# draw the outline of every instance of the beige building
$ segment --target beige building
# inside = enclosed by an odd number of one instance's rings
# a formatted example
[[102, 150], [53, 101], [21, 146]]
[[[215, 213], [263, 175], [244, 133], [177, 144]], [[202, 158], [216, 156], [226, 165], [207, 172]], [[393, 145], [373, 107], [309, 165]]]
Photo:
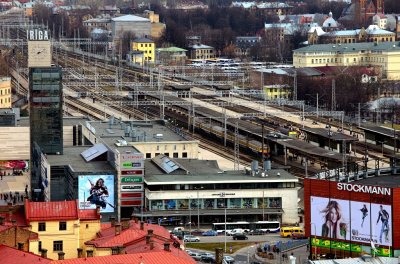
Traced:
[[164, 23], [160, 23], [159, 18], [159, 14], [157, 14], [153, 11], [147, 10], [144, 12], [144, 16], [149, 19], [150, 19], [151, 25], [151, 38], [156, 39], [162, 36], [162, 35], [166, 28], [166, 26]]
[[375, 43], [368, 42], [364, 43], [336, 44], [326, 44], [312, 45], [298, 49], [293, 51], [293, 64], [295, 68], [306, 67], [339, 66], [373, 66], [381, 69], [383, 78], [386, 78], [392, 80], [400, 80], [400, 47], [399, 42], [383, 42]]
[[321, 27], [312, 27], [308, 32], [308, 44], [346, 43], [374, 42], [390, 42], [395, 41], [395, 33], [380, 28], [376, 25], [371, 25], [366, 29], [363, 28], [354, 30], [341, 30], [325, 32]]
[[12, 93], [11, 92], [11, 78], [9, 77], [0, 77], [0, 108], [11, 108], [12, 104], [11, 97]]
[[193, 45], [189, 48], [190, 50], [190, 59], [195, 60], [215, 59], [215, 51], [213, 47], [202, 44], [195, 44], [197, 45]]

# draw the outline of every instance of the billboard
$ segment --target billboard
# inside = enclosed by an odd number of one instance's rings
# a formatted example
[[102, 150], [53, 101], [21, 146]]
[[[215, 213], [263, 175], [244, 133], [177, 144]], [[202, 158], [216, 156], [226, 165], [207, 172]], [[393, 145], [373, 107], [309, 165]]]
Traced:
[[328, 198], [311, 196], [311, 235], [326, 237], [333, 239], [340, 239], [363, 243], [368, 243], [372, 240], [375, 244], [383, 246], [392, 246], [391, 206], [387, 205], [371, 203]]
[[109, 212], [114, 212], [115, 205], [114, 204], [114, 199], [115, 195], [114, 188], [114, 175], [82, 175], [78, 177], [78, 190], [79, 209], [94, 209], [99, 204], [102, 213]]

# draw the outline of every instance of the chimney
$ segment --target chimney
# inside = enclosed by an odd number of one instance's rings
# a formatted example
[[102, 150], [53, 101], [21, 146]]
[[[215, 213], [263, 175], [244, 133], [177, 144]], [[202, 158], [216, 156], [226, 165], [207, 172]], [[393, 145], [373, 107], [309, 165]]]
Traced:
[[120, 223], [116, 223], [115, 226], [115, 235], [119, 235], [121, 232], [121, 224]]
[[93, 257], [93, 250], [86, 250], [87, 256], [88, 257]]
[[18, 250], [23, 250], [24, 248], [24, 243], [20, 242], [18, 242]]
[[125, 247], [121, 245], [122, 246], [118, 246], [118, 251], [120, 255], [125, 254], [126, 254]]
[[116, 255], [119, 253], [118, 249], [119, 251], [118, 246], [113, 246], [115, 247], [111, 247], [112, 255]]
[[130, 223], [130, 219], [128, 218], [122, 218], [121, 220], [122, 230], [124, 230], [129, 229]]
[[148, 231], [148, 235], [151, 236], [153, 236], [153, 230], [151, 229], [146, 230]]
[[8, 208], [8, 213], [9, 221], [11, 221], [12, 215], [12, 203], [9, 203], [7, 204]]
[[77, 248], [77, 254], [78, 258], [83, 258], [83, 249], [81, 248]]
[[134, 221], [137, 225], [138, 223], [138, 218], [136, 217], [135, 216]]
[[98, 204], [96, 207], [96, 215], [99, 216], [100, 216], [100, 207]]
[[58, 260], [64, 260], [64, 257], [65, 253], [63, 252], [58, 252]]
[[114, 226], [115, 226], [116, 221], [114, 216], [110, 216], [109, 220], [110, 220], [112, 228]]
[[47, 249], [42, 249], [41, 252], [41, 257], [43, 258], [47, 258]]
[[140, 223], [140, 230], [144, 230], [144, 223], [142, 220]]
[[0, 225], [4, 225], [4, 219], [5, 221], [4, 217], [0, 217]]
[[150, 235], [146, 235], [146, 244], [149, 244], [151, 239], [151, 236]]
[[13, 226], [17, 225], [16, 224], [16, 220], [14, 219], [11, 220]]
[[153, 250], [154, 248], [154, 243], [152, 240], [150, 243], [150, 250]]
[[169, 252], [170, 250], [170, 243], [164, 243], [164, 250]]

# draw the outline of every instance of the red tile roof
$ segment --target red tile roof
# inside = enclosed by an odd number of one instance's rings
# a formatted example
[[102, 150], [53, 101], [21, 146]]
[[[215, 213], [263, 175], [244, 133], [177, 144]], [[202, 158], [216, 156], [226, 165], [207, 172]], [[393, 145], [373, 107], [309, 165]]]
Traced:
[[[129, 228], [121, 231], [119, 235], [115, 235], [115, 227], [109, 226], [105, 227], [98, 233], [96, 238], [86, 242], [87, 245], [92, 245], [97, 248], [109, 248], [117, 246], [123, 246], [125, 247], [124, 251], [129, 254], [133, 253], [148, 252], [159, 252], [164, 251], [164, 243], [170, 243], [170, 249], [172, 254], [181, 258], [192, 260], [190, 256], [180, 249], [173, 246], [174, 240], [170, 238], [170, 233], [163, 227], [152, 224], [144, 224], [144, 230], [140, 230], [140, 223], [136, 223], [133, 221], [129, 221]], [[154, 248], [150, 250], [150, 245], [146, 243], [146, 237], [149, 229], [153, 230], [153, 234], [151, 238]], [[178, 244], [183, 244], [178, 240]]]
[[28, 252], [15, 249], [4, 245], [0, 245], [0, 258], [1, 262], [5, 264], [12, 263], [25, 263], [34, 264], [39, 263], [43, 264], [44, 263], [50, 263], [51, 260], [46, 258], [42, 258], [41, 256], [33, 254]]
[[133, 254], [128, 254], [105, 256], [100, 257], [82, 258], [62, 260], [55, 260], [50, 263], [53, 264], [105, 264], [124, 263], [141, 264], [139, 263], [148, 264], [158, 264], [162, 263], [171, 264], [192, 264], [197, 263], [192, 259], [184, 259], [165, 251], [161, 252], [153, 252]]
[[99, 220], [100, 218], [100, 214], [97, 214], [97, 213], [96, 209], [88, 209], [84, 210], [79, 210], [79, 216], [80, 220]]
[[16, 220], [16, 225], [19, 226], [27, 226], [27, 224], [25, 218], [25, 214], [24, 207], [22, 206], [17, 206], [11, 207], [11, 215], [10, 212], [10, 207], [6, 206], [1, 206], [0, 209], [0, 217], [3, 217], [4, 219], [4, 225], [12, 225], [12, 220]]
[[33, 221], [66, 220], [73, 220], [79, 218], [78, 209], [78, 205], [76, 200], [68, 201], [43, 202], [31, 202], [25, 199], [25, 216], [27, 222]]

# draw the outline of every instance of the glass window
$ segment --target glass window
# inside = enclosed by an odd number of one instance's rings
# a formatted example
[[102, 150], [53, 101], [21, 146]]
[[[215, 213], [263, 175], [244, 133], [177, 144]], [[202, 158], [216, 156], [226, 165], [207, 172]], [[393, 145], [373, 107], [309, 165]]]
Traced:
[[59, 222], [59, 229], [60, 231], [67, 230], [67, 223], [65, 222]]
[[268, 202], [268, 198], [258, 198], [257, 201], [257, 207], [260, 208], [266, 208], [268, 207], [267, 200]]
[[187, 199], [179, 199], [181, 200], [177, 200], [178, 209], [182, 210], [189, 209], [189, 200]]
[[207, 209], [213, 209], [215, 206], [215, 199], [205, 199], [204, 202], [204, 208]]
[[176, 209], [176, 201], [174, 200], [165, 200], [165, 208], [168, 210], [172, 210]]
[[241, 208], [241, 198], [231, 198], [229, 199], [228, 208]]
[[63, 251], [63, 241], [54, 241], [53, 244], [53, 251]]
[[38, 231], [46, 231], [46, 223], [42, 222], [40, 223], [38, 223]]
[[253, 208], [253, 200], [254, 202], [253, 198], [243, 198], [242, 201], [243, 208]]
[[146, 157], [147, 159], [151, 158], [151, 153], [146, 153]]
[[187, 158], [188, 157], [187, 152], [183, 152], [182, 154], [182, 158]]
[[178, 153], [176, 152], [173, 153], [173, 158], [178, 158]]
[[164, 210], [163, 201], [164, 200], [154, 200], [152, 201], [151, 202], [151, 209], [154, 210]]
[[220, 198], [218, 199], [217, 200], [217, 208], [226, 208], [226, 200], [228, 199], [224, 199]]
[[269, 198], [268, 203], [269, 201], [268, 206], [270, 208], [281, 208], [281, 199], [280, 197], [278, 198]]

